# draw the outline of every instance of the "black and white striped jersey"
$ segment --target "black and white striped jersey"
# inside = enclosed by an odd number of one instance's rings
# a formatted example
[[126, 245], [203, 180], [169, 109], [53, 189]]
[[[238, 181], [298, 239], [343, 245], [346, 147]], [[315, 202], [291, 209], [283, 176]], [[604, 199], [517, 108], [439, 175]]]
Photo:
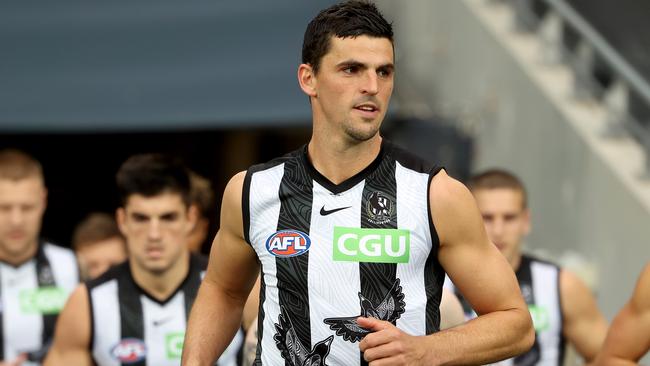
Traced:
[[[564, 359], [565, 341], [562, 330], [563, 326], [560, 293], [560, 268], [555, 264], [523, 254], [519, 267], [515, 273], [524, 298], [529, 308], [536, 334], [535, 342], [532, 348], [526, 353], [515, 358], [500, 362], [498, 365], [534, 366], [557, 366], [562, 365]], [[462, 295], [458, 294], [468, 319], [476, 317], [475, 313]]]
[[[41, 242], [34, 257], [18, 266], [14, 266], [0, 261], [0, 279], [1, 315], [2, 339], [0, 343], [0, 354], [2, 360], [10, 360], [25, 352], [32, 355], [43, 356], [53, 336], [56, 319], [65, 302], [79, 281], [79, 274], [76, 260], [73, 251], [45, 242]], [[22, 365], [36, 365], [36, 362], [28, 362]]]
[[[113, 267], [100, 277], [87, 283], [91, 313], [91, 352], [94, 362], [100, 366], [119, 366], [123, 365], [152, 366], [163, 366], [180, 365], [181, 356], [187, 320], [192, 305], [196, 296], [207, 265], [207, 259], [193, 254], [190, 258], [190, 266], [187, 276], [176, 291], [164, 301], [158, 301], [137, 285], [133, 279], [128, 262]], [[236, 366], [240, 357], [240, 350], [243, 344], [243, 331], [240, 330], [219, 360], [217, 366]]]
[[425, 335], [437, 331], [439, 326], [439, 306], [444, 272], [437, 260], [438, 240], [430, 215], [428, 193], [431, 179], [439, 171], [385, 140], [378, 156], [364, 171], [338, 185], [333, 184], [313, 168], [307, 157], [306, 147], [265, 164], [254, 166], [248, 170], [244, 183], [243, 196], [244, 236], [260, 258], [262, 275], [258, 329], [259, 335], [256, 365], [365, 365], [357, 344], [368, 332], [356, 324], [355, 318], [363, 314], [391, 322], [411, 335]]

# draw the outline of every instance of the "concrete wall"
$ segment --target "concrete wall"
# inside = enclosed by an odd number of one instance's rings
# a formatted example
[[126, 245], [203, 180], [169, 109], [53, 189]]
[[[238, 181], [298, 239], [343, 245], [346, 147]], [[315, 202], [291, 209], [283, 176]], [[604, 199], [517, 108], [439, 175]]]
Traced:
[[600, 306], [610, 320], [630, 295], [641, 268], [650, 258], [650, 183], [638, 177], [642, 174], [643, 156], [638, 146], [628, 138], [610, 140], [601, 137], [606, 114], [598, 103], [571, 99], [572, 74], [563, 66], [545, 64], [541, 61], [539, 43], [535, 36], [514, 33], [508, 8], [496, 1], [484, 0], [381, 0], [377, 3], [394, 22], [397, 48], [397, 82], [394, 100], [401, 113], [418, 115], [439, 114], [460, 118], [463, 128], [474, 133], [478, 141], [474, 168], [503, 167], [521, 176], [529, 190], [534, 226], [526, 246], [531, 250], [541, 252], [574, 268], [596, 288]]

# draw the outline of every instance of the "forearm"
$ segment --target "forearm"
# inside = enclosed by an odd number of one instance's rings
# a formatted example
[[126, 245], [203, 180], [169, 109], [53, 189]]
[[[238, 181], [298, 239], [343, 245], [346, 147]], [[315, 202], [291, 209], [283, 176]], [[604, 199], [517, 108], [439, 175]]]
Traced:
[[182, 365], [190, 366], [197, 366], [202, 365], [211, 366], [230, 343], [241, 323], [244, 302], [240, 299], [234, 298], [220, 291], [214, 283], [204, 280], [200, 288], [189, 317], [182, 357]]
[[428, 364], [443, 365], [459, 365], [486, 364], [515, 356], [527, 351], [531, 346], [534, 340], [534, 332], [531, 325], [530, 314], [526, 311], [518, 308], [502, 311], [498, 311], [481, 316], [462, 325], [433, 334], [428, 337]]

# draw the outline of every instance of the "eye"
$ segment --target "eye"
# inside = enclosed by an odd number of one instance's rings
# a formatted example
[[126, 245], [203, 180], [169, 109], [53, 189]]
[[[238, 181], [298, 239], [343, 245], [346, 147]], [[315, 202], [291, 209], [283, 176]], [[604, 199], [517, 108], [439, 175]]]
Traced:
[[516, 220], [518, 217], [518, 215], [516, 214], [506, 214], [504, 217], [504, 221], [508, 222], [512, 222]]
[[350, 66], [345, 67], [341, 70], [346, 74], [354, 74], [358, 72], [359, 71], [359, 67], [354, 65], [350, 65]]
[[387, 78], [391, 76], [392, 74], [392, 70], [386, 69], [379, 69], [377, 72], [378, 76], [382, 77], [383, 78]]
[[131, 216], [134, 222], [140, 223], [148, 221], [148, 216], [141, 214], [137, 213], [133, 213]]
[[21, 210], [24, 212], [30, 212], [36, 209], [35, 205], [21, 205]]
[[179, 217], [178, 213], [168, 213], [161, 216], [161, 220], [167, 222], [172, 222], [176, 221]]

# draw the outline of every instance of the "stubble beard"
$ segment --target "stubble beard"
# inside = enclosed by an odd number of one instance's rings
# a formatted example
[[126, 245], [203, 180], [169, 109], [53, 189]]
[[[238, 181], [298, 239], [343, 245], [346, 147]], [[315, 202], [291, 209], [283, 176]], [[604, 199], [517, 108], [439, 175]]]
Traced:
[[[354, 123], [348, 120], [344, 125], [344, 131], [347, 136], [353, 141], [358, 142], [364, 142], [369, 140], [375, 136], [378, 133], [380, 124], [373, 122], [367, 122], [373, 125], [369, 128], [355, 128]], [[363, 127], [367, 127], [364, 124]]]

